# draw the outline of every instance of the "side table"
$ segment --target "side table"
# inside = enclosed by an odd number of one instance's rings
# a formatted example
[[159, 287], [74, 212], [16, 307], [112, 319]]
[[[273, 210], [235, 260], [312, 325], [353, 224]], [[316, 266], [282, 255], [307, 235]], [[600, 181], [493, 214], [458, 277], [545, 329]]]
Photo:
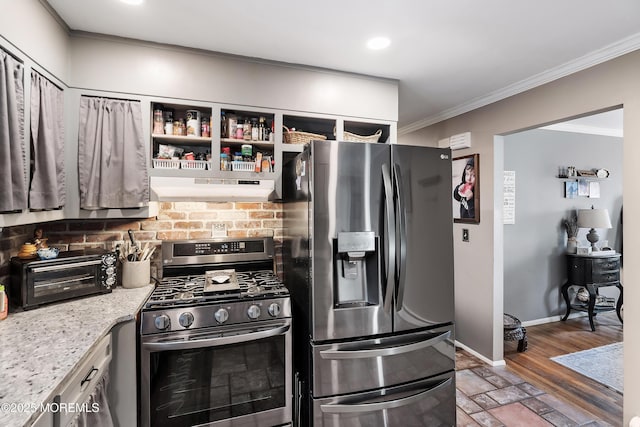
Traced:
[[[566, 321], [572, 309], [588, 313], [591, 330], [595, 331], [593, 318], [597, 313], [616, 310], [619, 321], [623, 322], [620, 310], [623, 304], [623, 287], [620, 281], [620, 254], [598, 256], [597, 252], [591, 255], [585, 255], [567, 254], [568, 280], [563, 284], [561, 291], [567, 307], [566, 315], [561, 320]], [[571, 286], [578, 286], [586, 288], [589, 294], [588, 302], [581, 303], [577, 301], [572, 304], [569, 298], [568, 291]], [[596, 304], [596, 300], [599, 295], [599, 287], [616, 286], [619, 290], [619, 296], [616, 301], [612, 298], [604, 298], [604, 304]]]

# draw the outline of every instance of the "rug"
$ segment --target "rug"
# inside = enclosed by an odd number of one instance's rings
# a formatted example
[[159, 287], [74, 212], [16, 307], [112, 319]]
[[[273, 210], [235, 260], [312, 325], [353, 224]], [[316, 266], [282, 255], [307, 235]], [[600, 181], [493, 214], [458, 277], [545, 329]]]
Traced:
[[623, 392], [623, 343], [620, 342], [591, 349], [550, 358], [552, 360], [600, 383], [622, 394]]

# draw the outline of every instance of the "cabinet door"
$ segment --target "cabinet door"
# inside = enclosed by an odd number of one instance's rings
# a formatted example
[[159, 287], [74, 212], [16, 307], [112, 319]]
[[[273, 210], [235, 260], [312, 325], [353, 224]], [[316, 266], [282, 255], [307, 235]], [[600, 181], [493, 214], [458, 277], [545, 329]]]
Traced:
[[568, 278], [571, 283], [578, 285], [585, 283], [585, 260], [579, 257], [569, 256], [567, 262], [568, 274]]
[[35, 421], [32, 425], [32, 427], [53, 427], [54, 425], [54, 421], [53, 412], [49, 411], [45, 412], [42, 412]]

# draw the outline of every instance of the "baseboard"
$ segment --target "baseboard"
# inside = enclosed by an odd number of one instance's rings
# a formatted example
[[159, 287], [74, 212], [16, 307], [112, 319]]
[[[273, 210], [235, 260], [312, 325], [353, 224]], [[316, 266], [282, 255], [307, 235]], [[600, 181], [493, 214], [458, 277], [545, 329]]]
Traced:
[[[484, 356], [471, 348], [456, 340], [455, 345], [463, 349], [482, 361], [493, 367], [502, 366], [507, 365], [504, 359], [496, 361], [493, 361]], [[561, 315], [544, 318], [536, 319], [528, 321], [522, 322], [522, 326], [526, 327], [561, 321], [563, 315]], [[574, 312], [569, 315], [568, 319], [571, 319], [580, 317], [584, 317], [588, 315], [586, 312]]]
[[[522, 326], [526, 327], [530, 326], [534, 326], [544, 324], [561, 321], [564, 316], [562, 314], [557, 316], [553, 316], [545, 318], [536, 319], [522, 322]], [[570, 319], [587, 316], [587, 312], [576, 312], [570, 314], [568, 318]]]
[[504, 366], [507, 364], [504, 360], [494, 361], [491, 360], [467, 346], [463, 344], [456, 340], [455, 343], [456, 346], [459, 347], [473, 355], [475, 357], [493, 367]]

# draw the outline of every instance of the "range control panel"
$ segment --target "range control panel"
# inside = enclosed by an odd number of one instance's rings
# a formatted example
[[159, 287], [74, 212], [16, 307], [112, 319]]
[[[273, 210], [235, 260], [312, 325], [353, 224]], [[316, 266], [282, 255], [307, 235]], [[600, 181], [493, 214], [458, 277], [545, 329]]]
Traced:
[[212, 255], [221, 254], [244, 253], [263, 253], [265, 249], [263, 241], [250, 241], [239, 240], [235, 241], [229, 241], [219, 242], [221, 241], [178, 243], [174, 244], [173, 249], [174, 256], [191, 256]]
[[[273, 259], [275, 255], [273, 237], [256, 237], [254, 238], [231, 238], [188, 240], [166, 240], [162, 242], [162, 258], [163, 266], [170, 266], [174, 267], [183, 266], [191, 268], [198, 266], [207, 266], [209, 270], [227, 268], [240, 268], [240, 263], [253, 263]], [[179, 274], [193, 274], [187, 272]], [[256, 269], [254, 265], [252, 269]]]

